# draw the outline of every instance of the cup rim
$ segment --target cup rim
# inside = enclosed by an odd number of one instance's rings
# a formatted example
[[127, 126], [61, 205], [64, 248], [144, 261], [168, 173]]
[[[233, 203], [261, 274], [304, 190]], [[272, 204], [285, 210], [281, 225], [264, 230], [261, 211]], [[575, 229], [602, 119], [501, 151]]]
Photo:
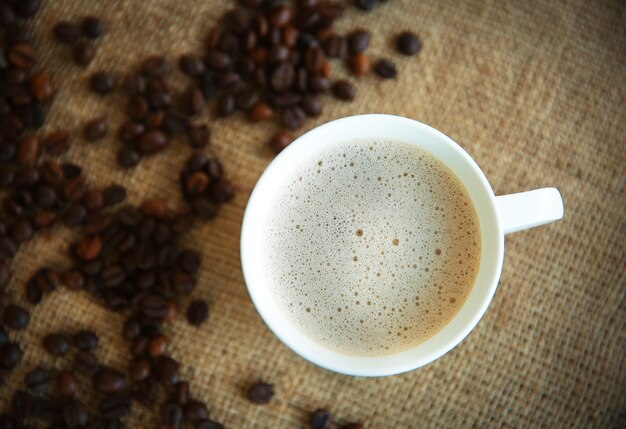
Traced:
[[[258, 180], [250, 196], [243, 217], [240, 244], [240, 252], [243, 276], [249, 294], [261, 318], [271, 331], [291, 350], [312, 363], [329, 370], [348, 375], [373, 377], [393, 375], [417, 369], [437, 359], [458, 345], [472, 331], [484, 314], [496, 291], [503, 263], [504, 251], [504, 236], [500, 220], [497, 214], [493, 190], [479, 166], [462, 147], [448, 136], [432, 127], [415, 120], [395, 115], [381, 114], [365, 114], [346, 117], [328, 122], [308, 131], [293, 142], [272, 160]], [[497, 247], [493, 266], [489, 276], [489, 285], [484, 298], [472, 314], [471, 320], [450, 340], [429, 354], [415, 359], [394, 362], [393, 357], [403, 355], [421, 346], [423, 343], [403, 352], [389, 355], [365, 357], [339, 354], [344, 357], [358, 360], [369, 361], [371, 365], [363, 367], [359, 365], [351, 366], [321, 357], [319, 351], [327, 347], [315, 342], [317, 348], [303, 345], [292, 340], [285, 332], [286, 327], [279, 325], [266, 304], [271, 298], [264, 297], [255, 285], [254, 276], [248, 262], [249, 258], [254, 256], [246, 242], [251, 225], [251, 214], [262, 189], [271, 179], [277, 166], [293, 155], [307, 141], [333, 127], [355, 125], [362, 121], [369, 123], [373, 121], [384, 121], [397, 126], [412, 127], [435, 137], [446, 145], [462, 158], [464, 163], [471, 168], [488, 196], [490, 209], [494, 214], [492, 218], [499, 237], [491, 237]], [[468, 303], [466, 301], [452, 321]], [[388, 363], [383, 366], [378, 365], [384, 361]], [[485, 243], [485, 237], [481, 237], [481, 242]]]

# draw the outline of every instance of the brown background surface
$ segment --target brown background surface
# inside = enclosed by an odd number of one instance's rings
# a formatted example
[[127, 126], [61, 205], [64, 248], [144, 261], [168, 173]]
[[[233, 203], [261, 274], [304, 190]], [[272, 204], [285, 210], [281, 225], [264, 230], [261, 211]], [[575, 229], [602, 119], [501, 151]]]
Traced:
[[[306, 123], [307, 129], [331, 119], [352, 114], [371, 112], [400, 114], [423, 121], [445, 132], [468, 150], [484, 170], [498, 195], [546, 186], [557, 186], [564, 196], [566, 212], [564, 221], [507, 237], [503, 278], [490, 308], [473, 333], [449, 354], [423, 369], [384, 379], [363, 379], [334, 374], [309, 364], [282, 345], [267, 329], [251, 304], [241, 275], [238, 248], [240, 225], [247, 198], [243, 192], [213, 221], [197, 227], [188, 239], [204, 256], [197, 296], [212, 302], [211, 320], [199, 329], [189, 327], [181, 316], [168, 329], [176, 333], [172, 354], [183, 362], [183, 374], [192, 381], [192, 393], [209, 404], [212, 416], [231, 428], [306, 428], [307, 412], [324, 405], [334, 411], [339, 423], [362, 419], [368, 428], [467, 427], [611, 427], [625, 424], [626, 376], [625, 244], [626, 240], [626, 24], [626, 5], [619, 1], [472, 2], [392, 0], [369, 15], [350, 9], [339, 28], [369, 27], [376, 32], [370, 54], [393, 56], [402, 72], [397, 82], [383, 82], [372, 76], [359, 80], [357, 102], [349, 104], [328, 100], [323, 117]], [[67, 126], [76, 130], [87, 120], [105, 112], [114, 128], [121, 122], [122, 97], [115, 95], [105, 101], [86, 90], [88, 72], [104, 68], [126, 72], [144, 55], [164, 52], [172, 61], [183, 52], [201, 51], [203, 38], [221, 12], [234, 3], [230, 1], [118, 0], [114, 1], [46, 0], [35, 25], [43, 65], [52, 69], [60, 89], [46, 129]], [[103, 338], [97, 355], [105, 362], [124, 367], [129, 358], [120, 335], [122, 317], [104, 310], [86, 295], [60, 290], [34, 311], [29, 330], [19, 335], [25, 349], [25, 359], [0, 391], [3, 404], [23, 376], [36, 362], [62, 369], [68, 362], [48, 358], [38, 346], [44, 333], [58, 329], [94, 328]], [[114, 138], [89, 147], [78, 138], [70, 157], [87, 163], [90, 176], [95, 183], [126, 182], [134, 202], [149, 196], [164, 196], [178, 205], [177, 172], [190, 151], [182, 142], [127, 174], [112, 163], [117, 143]], [[263, 144], [274, 128], [269, 124], [250, 127], [239, 117], [218, 121], [211, 120], [214, 150], [223, 158], [229, 177], [249, 190], [272, 157]], [[69, 50], [48, 40], [56, 20], [78, 18], [90, 12], [104, 17], [108, 34], [100, 41], [98, 56], [87, 70], [68, 64]], [[63, 265], [69, 232], [59, 228], [46, 238], [40, 237], [20, 251], [11, 288], [20, 300], [24, 283], [40, 264]], [[412, 29], [421, 35], [425, 46], [418, 58], [404, 59], [389, 50], [391, 36], [399, 29]], [[259, 376], [276, 384], [277, 397], [269, 406], [253, 406], [242, 395], [244, 387]], [[131, 427], [155, 427], [155, 416], [135, 411]]]

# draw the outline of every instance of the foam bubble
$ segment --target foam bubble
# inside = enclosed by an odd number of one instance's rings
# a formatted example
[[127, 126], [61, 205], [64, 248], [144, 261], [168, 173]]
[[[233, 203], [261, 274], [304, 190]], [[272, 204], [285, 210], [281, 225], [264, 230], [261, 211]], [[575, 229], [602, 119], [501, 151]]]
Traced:
[[445, 326], [465, 302], [476, 276], [480, 260], [480, 231], [476, 214], [465, 189], [456, 176], [439, 161], [414, 146], [395, 141], [362, 140], [344, 142], [304, 162], [284, 186], [288, 191], [277, 189], [266, 239], [269, 248], [263, 264], [279, 307], [308, 336], [332, 349], [354, 355], [384, 355], [408, 349], [430, 338]]

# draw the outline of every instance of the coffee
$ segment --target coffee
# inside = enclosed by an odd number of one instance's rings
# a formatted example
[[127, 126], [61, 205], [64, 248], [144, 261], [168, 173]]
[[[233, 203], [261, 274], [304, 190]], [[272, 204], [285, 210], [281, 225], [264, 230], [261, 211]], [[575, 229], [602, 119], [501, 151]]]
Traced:
[[278, 189], [265, 233], [268, 249], [262, 257], [272, 294], [280, 309], [307, 336], [329, 348], [345, 354], [368, 356], [386, 355], [407, 350], [427, 340], [447, 325], [463, 305], [472, 288], [480, 263], [481, 241], [479, 223], [473, 204], [464, 186], [455, 174], [440, 161], [418, 147], [403, 142], [378, 139], [348, 141], [337, 144], [296, 166], [290, 178]]

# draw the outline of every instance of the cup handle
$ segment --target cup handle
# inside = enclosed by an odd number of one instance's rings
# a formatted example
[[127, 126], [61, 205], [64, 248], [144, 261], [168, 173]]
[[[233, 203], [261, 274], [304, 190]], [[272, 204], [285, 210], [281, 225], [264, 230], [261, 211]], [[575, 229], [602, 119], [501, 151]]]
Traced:
[[552, 222], [561, 219], [564, 213], [563, 199], [558, 189], [554, 188], [544, 188], [523, 192], [496, 197], [496, 206], [499, 218], [501, 222], [504, 234], [508, 234]]

